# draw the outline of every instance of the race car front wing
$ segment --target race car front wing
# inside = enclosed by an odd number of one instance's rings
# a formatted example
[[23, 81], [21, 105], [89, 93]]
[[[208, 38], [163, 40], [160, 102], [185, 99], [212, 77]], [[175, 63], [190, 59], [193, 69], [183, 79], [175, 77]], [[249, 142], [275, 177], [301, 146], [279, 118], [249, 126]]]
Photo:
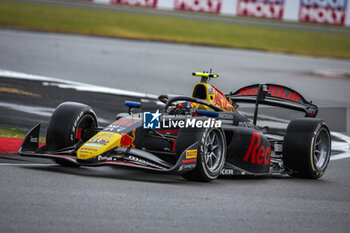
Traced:
[[186, 151], [196, 149], [198, 148], [198, 142], [195, 143], [182, 152], [175, 164], [171, 164], [163, 160], [157, 156], [144, 150], [122, 147], [116, 147], [89, 160], [79, 160], [76, 156], [76, 152], [79, 147], [79, 143], [75, 146], [56, 151], [48, 151], [45, 145], [39, 148], [39, 140], [40, 124], [38, 124], [29, 131], [19, 149], [18, 153], [22, 156], [51, 159], [58, 162], [63, 162], [72, 166], [104, 166], [108, 165], [113, 166], [121, 166], [159, 172], [175, 174], [182, 174], [192, 170], [196, 167], [197, 158], [187, 159], [186, 156]]

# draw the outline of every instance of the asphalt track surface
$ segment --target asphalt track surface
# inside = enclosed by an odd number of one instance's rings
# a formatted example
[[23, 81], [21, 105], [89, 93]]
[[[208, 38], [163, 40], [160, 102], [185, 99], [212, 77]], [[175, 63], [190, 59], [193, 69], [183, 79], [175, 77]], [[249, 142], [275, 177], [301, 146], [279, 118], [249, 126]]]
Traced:
[[[225, 93], [236, 90], [241, 87], [252, 84], [263, 82], [276, 83], [294, 88], [303, 94], [307, 100], [311, 100], [320, 107], [338, 107], [347, 109], [347, 122], [350, 122], [350, 91], [350, 60], [340, 60], [324, 58], [316, 58], [233, 49], [217, 48], [176, 44], [151, 42], [80, 36], [7, 30], [0, 30], [0, 69], [9, 70], [57, 78], [144, 93], [158, 94], [178, 94], [189, 95], [198, 78], [190, 76], [192, 72], [212, 69], [221, 76], [211, 82]], [[344, 131], [350, 132], [350, 124], [348, 124]]]
[[[48, 161], [21, 158], [16, 156], [3, 156], [0, 160], [0, 231], [5, 232], [211, 232], [347, 232], [350, 227], [350, 177], [349, 173], [350, 159], [332, 160], [325, 175], [319, 180], [305, 180], [286, 177], [272, 178], [237, 177], [230, 179], [220, 179], [210, 183], [187, 182], [181, 177], [169, 175], [160, 175], [131, 170], [123, 170], [107, 167], [74, 169], [57, 166]], [[216, 86], [226, 92], [256, 82], [276, 82], [294, 87], [319, 104], [326, 106], [349, 107], [349, 81], [346, 76], [350, 69], [349, 60], [319, 59], [259, 52], [148, 42], [27, 32], [23, 31], [0, 30], [0, 68], [28, 73], [153, 94], [168, 93], [189, 94], [196, 79], [188, 75], [194, 71], [212, 68], [222, 76], [214, 81]], [[26, 98], [28, 102], [22, 102], [21, 96], [1, 93], [0, 102], [22, 103], [22, 107], [31, 103], [37, 107], [41, 105], [53, 109], [57, 103], [71, 97], [78, 102], [84, 97], [84, 93], [76, 94], [70, 89], [60, 90], [37, 82], [0, 78], [0, 86], [24, 90], [43, 95], [43, 100]], [[124, 110], [120, 103], [125, 97], [116, 97], [115, 108], [107, 105], [114, 104], [112, 95], [103, 95], [100, 100], [105, 99], [105, 103], [95, 102], [98, 94], [89, 94], [86, 101], [100, 107], [99, 114], [106, 120], [112, 118], [115, 112]], [[8, 108], [0, 107], [1, 125], [6, 116], [19, 117], [17, 121], [8, 123], [14, 125], [26, 121], [47, 121], [48, 115], [34, 119], [17, 111], [7, 115]], [[49, 92], [55, 99], [51, 102], [44, 95]], [[328, 76], [344, 76], [344, 78], [329, 78]]]

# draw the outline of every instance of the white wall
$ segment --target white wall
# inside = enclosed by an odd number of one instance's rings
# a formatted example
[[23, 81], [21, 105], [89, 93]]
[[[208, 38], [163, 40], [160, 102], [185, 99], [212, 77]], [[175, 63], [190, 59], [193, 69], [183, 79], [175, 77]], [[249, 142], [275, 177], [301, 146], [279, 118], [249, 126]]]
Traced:
[[156, 8], [167, 10], [173, 10], [174, 4], [174, 0], [158, 0], [158, 7]]
[[350, 4], [349, 0], [348, 0], [347, 5], [346, 16], [345, 21], [345, 25], [349, 27], [350, 25]]
[[236, 12], [237, 0], [223, 0], [221, 10], [221, 14], [228, 15], [236, 15]]
[[298, 21], [298, 16], [300, 1], [298, 0], [287, 0], [285, 1], [284, 12], [283, 19], [289, 21]]
[[94, 3], [100, 3], [109, 4], [110, 2], [110, 0], [93, 0]]

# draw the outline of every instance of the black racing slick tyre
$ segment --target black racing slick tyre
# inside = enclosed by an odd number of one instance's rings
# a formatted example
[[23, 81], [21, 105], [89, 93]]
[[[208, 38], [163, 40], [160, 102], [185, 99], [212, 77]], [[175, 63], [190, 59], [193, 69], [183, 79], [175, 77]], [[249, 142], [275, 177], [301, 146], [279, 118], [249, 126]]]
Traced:
[[180, 130], [176, 144], [177, 146], [176, 150], [178, 155], [179, 155], [189, 146], [198, 141], [200, 142], [198, 147], [197, 160], [196, 168], [182, 175], [186, 180], [193, 181], [209, 182], [215, 179], [219, 176], [222, 169], [223, 169], [226, 157], [226, 145], [225, 134], [221, 128], [207, 128], [196, 131], [198, 132], [195, 135], [191, 134], [184, 135], [184, 129]]
[[[69, 147], [75, 145], [80, 139], [84, 142], [91, 138], [95, 133], [88, 129], [97, 128], [97, 119], [95, 114], [93, 110], [88, 106], [80, 103], [70, 102], [64, 102], [58, 106], [51, 116], [48, 127], [46, 137], [47, 151], [54, 151]], [[70, 164], [67, 164], [61, 161], [57, 160], [56, 162], [64, 166], [70, 166]]]
[[329, 129], [327, 125], [323, 120], [312, 118], [299, 118], [289, 122], [283, 144], [283, 159], [285, 167], [292, 171], [291, 175], [297, 177], [315, 179], [320, 178], [324, 173], [329, 163], [331, 150], [331, 138]]

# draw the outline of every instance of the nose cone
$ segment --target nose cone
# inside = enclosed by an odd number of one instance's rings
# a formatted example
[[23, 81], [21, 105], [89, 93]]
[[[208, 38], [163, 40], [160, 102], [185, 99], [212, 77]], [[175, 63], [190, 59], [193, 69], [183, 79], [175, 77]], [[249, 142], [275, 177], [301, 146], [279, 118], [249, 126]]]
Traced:
[[81, 146], [77, 152], [77, 159], [84, 160], [90, 159], [99, 155], [111, 149], [120, 145], [121, 143], [122, 135], [117, 133], [111, 132], [99, 132], [82, 146]]

